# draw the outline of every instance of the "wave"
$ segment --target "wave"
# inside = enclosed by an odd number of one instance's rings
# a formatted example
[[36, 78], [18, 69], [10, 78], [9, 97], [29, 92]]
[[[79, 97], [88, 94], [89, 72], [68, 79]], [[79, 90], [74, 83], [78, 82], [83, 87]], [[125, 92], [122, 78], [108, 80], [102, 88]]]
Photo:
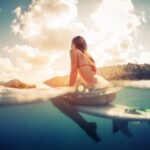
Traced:
[[56, 98], [60, 96], [70, 92], [74, 92], [74, 89], [72, 88], [67, 87], [51, 88], [43, 88], [25, 89], [18, 89], [12, 88], [0, 87], [0, 106], [6, 106], [22, 104], [28, 104], [38, 102], [46, 102], [53, 98]]
[[131, 81], [127, 83], [126, 84], [127, 87], [140, 88], [150, 88], [150, 80], [142, 80], [138, 81]]

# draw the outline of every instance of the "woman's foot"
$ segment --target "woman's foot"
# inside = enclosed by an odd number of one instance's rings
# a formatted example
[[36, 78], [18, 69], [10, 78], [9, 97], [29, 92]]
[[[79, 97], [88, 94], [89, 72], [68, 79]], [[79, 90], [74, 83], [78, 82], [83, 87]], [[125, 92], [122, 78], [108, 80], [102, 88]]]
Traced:
[[101, 139], [100, 138], [97, 134], [96, 131], [97, 130], [97, 126], [95, 122], [91, 122], [89, 123], [88, 124], [88, 131], [86, 132], [96, 143], [100, 142]]

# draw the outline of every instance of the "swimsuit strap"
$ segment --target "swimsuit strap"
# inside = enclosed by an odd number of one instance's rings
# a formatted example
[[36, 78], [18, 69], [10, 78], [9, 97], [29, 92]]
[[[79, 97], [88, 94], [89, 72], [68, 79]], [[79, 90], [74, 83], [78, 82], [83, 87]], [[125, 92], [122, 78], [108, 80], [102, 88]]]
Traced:
[[[93, 72], [95, 72], [96, 73], [96, 70], [98, 70], [96, 69], [95, 63], [93, 59], [90, 55], [91, 59], [89, 57], [88, 55], [85, 55], [91, 67], [91, 68], [93, 70]], [[92, 59], [92, 60], [91, 59]]]
[[89, 65], [93, 65], [92, 64], [88, 56], [85, 54], [85, 56], [87, 59], [89, 63]]
[[87, 66], [92, 66], [89, 64], [83, 64], [78, 67]]
[[79, 65], [78, 52], [77, 50], [77, 68], [85, 66], [90, 66], [92, 70], [96, 73], [96, 67], [94, 61], [93, 63], [91, 62], [89, 57], [85, 55], [85, 58], [86, 56], [88, 63], [89, 61], [89, 64], [85, 64]]

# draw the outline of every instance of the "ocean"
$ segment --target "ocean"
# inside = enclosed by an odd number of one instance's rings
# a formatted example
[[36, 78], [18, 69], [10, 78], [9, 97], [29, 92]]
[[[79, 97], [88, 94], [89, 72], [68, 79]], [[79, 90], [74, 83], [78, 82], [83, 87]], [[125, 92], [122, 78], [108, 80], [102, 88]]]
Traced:
[[[11, 150], [9, 149], [18, 150], [110, 150], [114, 149], [129, 150], [150, 150], [150, 125], [145, 122], [140, 123], [138, 122], [130, 122], [129, 127], [133, 134], [133, 138], [129, 138], [125, 136], [120, 132], [113, 134], [112, 129], [112, 120], [94, 116], [81, 113], [82, 116], [89, 122], [95, 122], [97, 125], [97, 132], [101, 139], [100, 143], [95, 143], [78, 125], [67, 116], [54, 106], [51, 101], [43, 103], [37, 103], [24, 105], [6, 106], [0, 107], [0, 150]], [[150, 88], [146, 87], [139, 88], [135, 87], [126, 87], [117, 93], [117, 97], [113, 103], [117, 104], [150, 109]]]

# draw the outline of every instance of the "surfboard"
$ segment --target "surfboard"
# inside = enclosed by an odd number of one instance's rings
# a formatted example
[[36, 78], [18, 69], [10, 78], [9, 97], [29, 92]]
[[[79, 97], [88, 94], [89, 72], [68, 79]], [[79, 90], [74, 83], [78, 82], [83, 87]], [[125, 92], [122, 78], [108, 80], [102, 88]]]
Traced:
[[83, 88], [82, 90], [76, 89], [76, 91], [72, 93], [69, 93], [63, 96], [62, 98], [66, 99], [67, 100], [73, 104], [76, 105], [84, 105], [89, 106], [102, 105], [102, 104], [110, 102], [114, 100], [116, 96], [116, 92], [117, 93], [123, 88], [121, 87], [108, 87], [110, 88], [100, 89], [89, 89], [85, 88], [85, 89]]
[[44, 88], [26, 89], [20, 89], [1, 87], [0, 90], [0, 106], [6, 106], [22, 104], [27, 104], [41, 102], [46, 102], [57, 98], [58, 99], [63, 99], [61, 98], [76, 100], [80, 101], [84, 99], [86, 105], [89, 101], [90, 103], [91, 98], [94, 99], [92, 98], [96, 99], [97, 102], [101, 100], [104, 95], [108, 95], [112, 93], [116, 92], [120, 89], [116, 88], [113, 88], [100, 90], [96, 89], [94, 90], [90, 90], [86, 88], [81, 86], [81, 87], [72, 88], [68, 87], [49, 88]]
[[112, 104], [105, 104], [107, 105], [97, 106], [77, 106], [76, 109], [81, 112], [96, 116], [101, 117], [112, 119], [116, 119], [130, 121], [150, 121], [150, 109], [138, 108], [134, 107], [130, 107], [122, 105]]
[[130, 121], [147, 122], [150, 126], [150, 109], [145, 109], [141, 108], [131, 107], [121, 105], [111, 104], [106, 104], [108, 105], [100, 106], [90, 106], [92, 107], [86, 106], [77, 106], [76, 109], [80, 112], [85, 113], [87, 114], [96, 116], [105, 118], [112, 119], [112, 127], [113, 133], [115, 133], [119, 131], [124, 135], [128, 137], [133, 137], [133, 135], [130, 130], [128, 126], [128, 122]]
[[[85, 89], [83, 93], [77, 92], [77, 94], [74, 98], [75, 101], [77, 98], [77, 105], [76, 107], [77, 111], [84, 113], [102, 118], [103, 117], [104, 118], [111, 119], [112, 121], [112, 127], [113, 133], [117, 133], [119, 131], [124, 135], [127, 137], [133, 137], [133, 135], [130, 130], [128, 126], [128, 123], [131, 121], [144, 122], [148, 122], [149, 126], [150, 124], [150, 109], [139, 108], [121, 105], [113, 104], [95, 105], [93, 104], [97, 104], [102, 100], [106, 98], [104, 97], [111, 97], [115, 94], [120, 90], [123, 88], [117, 87], [115, 88], [110, 88], [106, 90], [102, 91], [98, 90], [89, 91], [87, 94], [85, 91]], [[87, 106], [85, 105], [84, 107], [84, 104], [87, 104]], [[94, 101], [94, 103], [91, 102]], [[80, 100], [80, 104], [79, 102]]]

